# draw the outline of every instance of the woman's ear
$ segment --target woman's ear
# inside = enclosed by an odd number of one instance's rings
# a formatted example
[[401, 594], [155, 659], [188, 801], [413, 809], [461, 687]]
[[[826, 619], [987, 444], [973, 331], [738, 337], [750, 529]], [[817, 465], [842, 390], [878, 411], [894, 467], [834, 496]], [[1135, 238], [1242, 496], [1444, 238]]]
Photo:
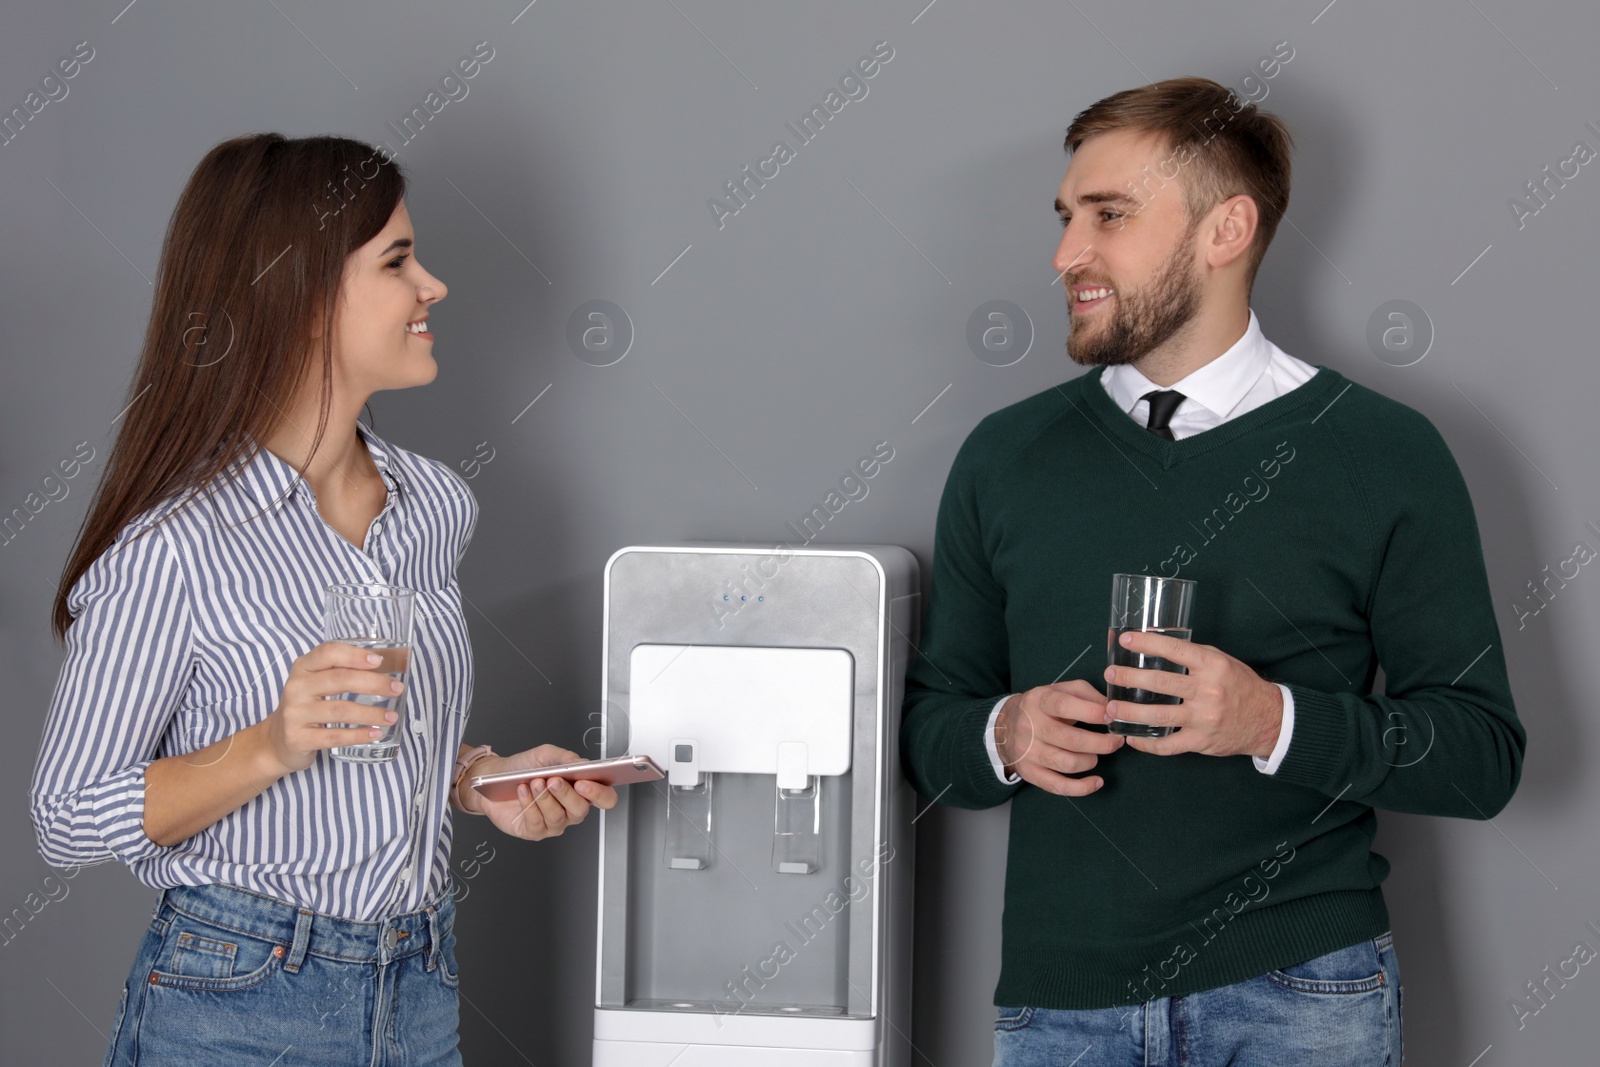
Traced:
[[[314, 304], [311, 331], [311, 338], [318, 341], [322, 338], [326, 321], [326, 306], [320, 298]], [[348, 273], [350, 268], [347, 263], [346, 274], [342, 277], [334, 298], [334, 314], [337, 314], [344, 301], [349, 278]]]

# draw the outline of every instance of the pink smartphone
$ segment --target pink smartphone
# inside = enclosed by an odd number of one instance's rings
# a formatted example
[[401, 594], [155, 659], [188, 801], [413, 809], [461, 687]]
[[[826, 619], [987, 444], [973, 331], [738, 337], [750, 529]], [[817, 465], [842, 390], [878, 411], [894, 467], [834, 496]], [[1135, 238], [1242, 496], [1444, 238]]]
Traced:
[[590, 780], [613, 786], [657, 780], [666, 777], [666, 772], [647, 755], [633, 755], [502, 772], [469, 778], [468, 784], [487, 799], [500, 801], [516, 799], [518, 784], [542, 778], [560, 777], [569, 781]]

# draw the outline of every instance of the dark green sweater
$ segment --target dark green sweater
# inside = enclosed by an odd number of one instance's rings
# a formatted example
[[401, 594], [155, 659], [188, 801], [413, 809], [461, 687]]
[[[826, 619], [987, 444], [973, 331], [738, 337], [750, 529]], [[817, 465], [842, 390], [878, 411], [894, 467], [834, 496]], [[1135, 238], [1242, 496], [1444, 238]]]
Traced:
[[[970, 809], [1012, 801], [998, 1005], [1080, 1009], [1129, 1004], [1231, 984], [1350, 945], [1390, 928], [1380, 886], [1391, 865], [1370, 849], [1378, 809], [1486, 820], [1506, 806], [1520, 778], [1526, 736], [1513, 704], [1471, 499], [1446, 443], [1424, 415], [1323, 367], [1293, 391], [1209, 430], [1168, 443], [1121, 412], [1100, 384], [1100, 368], [985, 417], [958, 450], [938, 510], [930, 595], [919, 655], [908, 671], [902, 742], [907, 773], [923, 797]], [[1192, 639], [1225, 651], [1291, 691], [1296, 709], [1291, 742], [1275, 776], [1256, 771], [1250, 756], [1151, 755], [1126, 747], [1099, 760], [1100, 791], [1072, 799], [997, 779], [983, 744], [986, 719], [1002, 695], [1080, 677], [1103, 692], [1112, 572], [1154, 573], [1197, 579]], [[1381, 662], [1387, 695], [1370, 694]]]

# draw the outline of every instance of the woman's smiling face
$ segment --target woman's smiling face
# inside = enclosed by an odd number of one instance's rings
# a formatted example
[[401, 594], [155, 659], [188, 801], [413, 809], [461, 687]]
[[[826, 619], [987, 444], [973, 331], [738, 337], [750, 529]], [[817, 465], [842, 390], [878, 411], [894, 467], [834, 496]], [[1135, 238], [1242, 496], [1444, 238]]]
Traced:
[[336, 315], [333, 339], [335, 388], [357, 395], [428, 384], [436, 377], [438, 368], [432, 354], [433, 336], [431, 332], [414, 333], [408, 326], [428, 317], [431, 306], [447, 294], [447, 286], [422, 268], [415, 255], [415, 235], [403, 200], [379, 234], [347, 257]]

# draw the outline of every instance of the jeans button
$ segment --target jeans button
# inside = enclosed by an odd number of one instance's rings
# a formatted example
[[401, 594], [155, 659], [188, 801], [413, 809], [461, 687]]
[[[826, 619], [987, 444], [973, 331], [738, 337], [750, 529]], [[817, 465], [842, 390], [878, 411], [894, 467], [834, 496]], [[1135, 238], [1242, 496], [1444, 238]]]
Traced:
[[391, 928], [385, 932], [385, 942], [387, 947], [392, 950], [397, 944], [399, 939], [397, 930]]

